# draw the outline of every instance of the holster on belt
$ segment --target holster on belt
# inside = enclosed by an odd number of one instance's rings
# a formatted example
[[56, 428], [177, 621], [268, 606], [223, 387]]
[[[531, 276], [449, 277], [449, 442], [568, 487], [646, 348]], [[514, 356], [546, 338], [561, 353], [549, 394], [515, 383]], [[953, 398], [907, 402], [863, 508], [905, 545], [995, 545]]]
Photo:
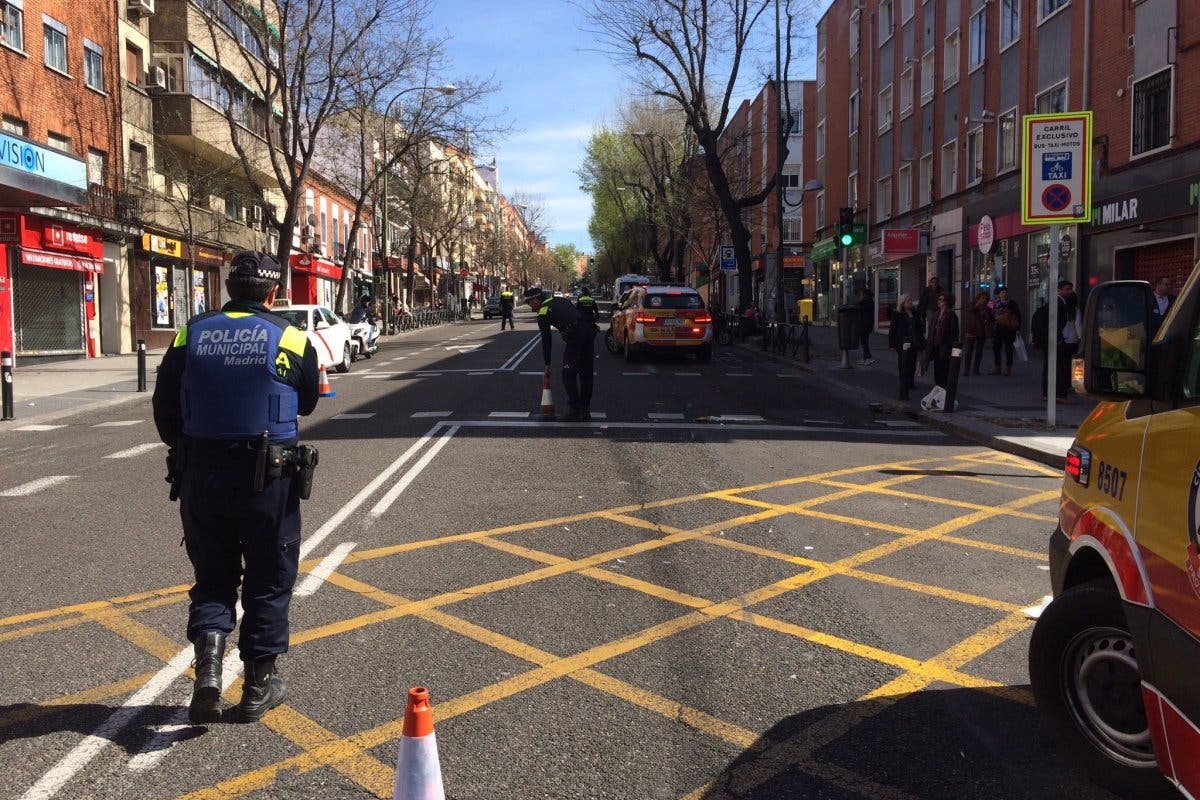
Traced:
[[260, 493], [264, 490], [267, 479], [279, 479], [283, 477], [285, 467], [289, 460], [292, 449], [270, 444], [268, 432], [264, 432], [260, 438], [258, 444], [253, 481], [253, 489], [256, 493]]
[[310, 499], [314, 474], [319, 461], [319, 451], [314, 447], [307, 445], [299, 445], [292, 452], [292, 463], [295, 471], [294, 486], [297, 496], [301, 499]]

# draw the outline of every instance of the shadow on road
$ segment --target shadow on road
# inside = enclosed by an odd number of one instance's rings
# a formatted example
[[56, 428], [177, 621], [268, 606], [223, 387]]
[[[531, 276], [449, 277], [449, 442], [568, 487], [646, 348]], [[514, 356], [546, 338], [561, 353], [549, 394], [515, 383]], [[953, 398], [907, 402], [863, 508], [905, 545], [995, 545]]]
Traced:
[[[154, 738], [156, 726], [179, 724], [179, 706], [155, 705], [128, 708], [96, 703], [42, 705], [27, 703], [16, 703], [0, 706], [0, 745], [20, 739], [36, 739], [64, 732], [74, 732], [83, 736], [96, 735], [105, 737], [104, 723], [120, 710], [125, 718], [134, 717], [135, 725], [117, 727], [115, 735], [108, 737], [131, 756], [143, 751], [147, 741]], [[204, 735], [206, 726], [195, 726], [171, 733], [170, 742], [174, 743]], [[233, 722], [232, 714], [225, 714], [221, 722]]]

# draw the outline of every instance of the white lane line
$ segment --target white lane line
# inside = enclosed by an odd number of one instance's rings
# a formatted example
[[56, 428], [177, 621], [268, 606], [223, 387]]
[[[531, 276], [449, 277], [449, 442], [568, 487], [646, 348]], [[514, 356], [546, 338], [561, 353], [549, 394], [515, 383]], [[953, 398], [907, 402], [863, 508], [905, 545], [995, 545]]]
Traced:
[[603, 420], [607, 419], [608, 416], [606, 412], [598, 412], [594, 411], [589, 413], [592, 419]]
[[373, 370], [373, 368], [367, 368], [365, 369], [360, 369], [356, 370], [357, 374], [362, 375], [370, 374]]
[[710, 420], [716, 422], [736, 422], [761, 423], [765, 421], [763, 417], [759, 415], [735, 414], [725, 414], [723, 415], [717, 415], [710, 417]]
[[650, 373], [642, 371], [624, 371], [621, 375], [628, 376], [642, 376], [649, 375]]
[[[148, 682], [115, 711], [88, 736], [62, 758], [32, 787], [22, 796], [21, 800], [48, 800], [99, 754], [102, 749], [136, 719], [144, 709], [156, 700], [192, 663], [194, 648], [188, 647], [182, 650]], [[302, 561], [335, 530], [422, 448], [426, 445], [441, 428], [442, 423], [438, 423], [395, 460], [382, 472], [362, 489], [311, 536], [301, 542], [299, 557]], [[223, 688], [227, 688], [237, 676], [240, 666], [236, 649], [225, 659]]]
[[524, 359], [540, 341], [540, 333], [534, 336], [519, 348], [498, 370], [509, 371], [515, 370]]
[[392, 358], [391, 361], [399, 361], [404, 360], [408, 357], [404, 356], [397, 356], [399, 357]]
[[77, 476], [69, 475], [55, 475], [38, 479], [0, 492], [0, 497], [18, 497], [31, 495], [67, 481]]
[[311, 596], [357, 545], [355, 542], [346, 542], [339, 545], [322, 560], [293, 592], [295, 596]]
[[663, 412], [647, 413], [648, 418], [652, 420], [682, 420], [685, 418], [683, 413], [669, 412], [671, 413]]
[[92, 426], [97, 428], [112, 427], [123, 427], [136, 425], [141, 423], [145, 420], [124, 420], [120, 421], [112, 421], [96, 424]]
[[[736, 429], [707, 422], [671, 421], [655, 422], [599, 421], [575, 423], [565, 422], [545, 422], [526, 420], [489, 419], [456, 421], [455, 425], [465, 427], [522, 429], [526, 428], [544, 430], [548, 428], [577, 429], [581, 428], [649, 430], [682, 430], [728, 434]], [[737, 431], [778, 432], [809, 436], [835, 434], [846, 436], [862, 436], [899, 438], [930, 437], [943, 438], [948, 435], [935, 430], [895, 430], [891, 429], [839, 427], [819, 428], [802, 425], [760, 424], [747, 423], [736, 426]]]
[[66, 425], [42, 424], [31, 424], [13, 429], [17, 431], [34, 432], [41, 432], [53, 430], [64, 427]]
[[440, 372], [423, 372], [416, 375], [420, 378], [439, 377], [443, 374]]
[[698, 372], [677, 372], [673, 374], [678, 377], [700, 377], [702, 373]]
[[469, 372], [468, 375], [471, 376], [490, 376], [494, 373], [491, 371], [479, 371], [477, 372]]
[[139, 445], [104, 456], [105, 459], [121, 459], [134, 457], [165, 446], [162, 442], [155, 442], [153, 443], [147, 443]]
[[801, 374], [795, 373], [777, 373], [775, 377], [782, 378], [799, 378], [803, 376]]
[[410, 415], [410, 418], [418, 419], [419, 418], [442, 418], [451, 416], [453, 412], [449, 411], [424, 411], [420, 412], [415, 412]]
[[332, 417], [333, 420], [353, 420], [368, 419], [375, 416], [374, 411], [369, 413], [344, 413], [338, 414]]
[[489, 418], [500, 418], [523, 419], [530, 417], [530, 412], [500, 411], [493, 411], [488, 413]]
[[438, 441], [425, 452], [422, 456], [404, 475], [377, 503], [370, 511], [371, 515], [378, 517], [385, 513], [400, 495], [433, 459], [458, 431], [460, 427], [456, 425], [451, 427]]
[[843, 421], [822, 420], [816, 419], [805, 419], [802, 424], [813, 425], [826, 425], [839, 426], [843, 424]]
[[544, 372], [540, 371], [522, 371], [518, 374], [526, 376], [543, 376]]
[[752, 377], [752, 373], [736, 372], [725, 372], [726, 377]]

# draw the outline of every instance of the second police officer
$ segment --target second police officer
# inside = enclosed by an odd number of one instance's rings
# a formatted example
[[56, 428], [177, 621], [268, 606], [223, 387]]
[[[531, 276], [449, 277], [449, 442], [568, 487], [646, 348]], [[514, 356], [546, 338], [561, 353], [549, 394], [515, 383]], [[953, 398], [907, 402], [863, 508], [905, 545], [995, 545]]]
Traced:
[[505, 330], [505, 322], [507, 321], [509, 329], [515, 329], [513, 314], [515, 302], [514, 293], [510, 290], [503, 290], [500, 295], [500, 303], [499, 303], [501, 322], [501, 331]]
[[239, 710], [242, 721], [255, 721], [285, 699], [285, 682], [276, 672], [276, 657], [288, 650], [290, 601], [297, 572], [301, 530], [300, 499], [308, 497], [317, 451], [298, 444], [298, 415], [309, 415], [318, 403], [318, 357], [307, 335], [270, 311], [282, 273], [273, 256], [244, 250], [233, 257], [226, 286], [231, 300], [220, 310], [201, 314], [180, 328], [159, 369], [153, 400], [155, 425], [163, 442], [172, 450], [167, 460], [173, 498], [178, 495], [186, 548], [196, 579], [191, 589], [187, 635], [195, 647], [196, 679], [188, 715], [193, 724], [219, 721], [225, 639], [235, 630], [239, 582], [243, 610], [238, 647], [246, 672]]
[[562, 362], [562, 377], [569, 404], [569, 413], [561, 420], [575, 422], [591, 420], [590, 407], [593, 386], [594, 354], [593, 344], [594, 324], [586, 323], [572, 302], [565, 297], [556, 297], [538, 287], [532, 287], [525, 292], [524, 299], [537, 314], [545, 368], [548, 375], [552, 356], [552, 328], [558, 329], [564, 339], [564, 350]]

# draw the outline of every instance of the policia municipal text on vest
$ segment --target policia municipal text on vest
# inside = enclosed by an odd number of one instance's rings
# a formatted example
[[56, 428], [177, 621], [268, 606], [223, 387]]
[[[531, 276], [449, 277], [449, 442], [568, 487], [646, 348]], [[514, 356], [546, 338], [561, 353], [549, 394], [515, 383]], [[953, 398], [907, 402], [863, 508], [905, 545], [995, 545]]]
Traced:
[[509, 329], [515, 329], [515, 325], [513, 316], [514, 304], [514, 295], [512, 291], [506, 290], [501, 292], [500, 297], [500, 305], [501, 329], [504, 330], [506, 321]]
[[191, 590], [187, 634], [196, 651], [196, 681], [189, 709], [189, 720], [200, 725], [221, 720], [222, 664], [226, 640], [235, 627], [239, 582], [243, 614], [238, 645], [245, 668], [245, 683], [238, 711], [242, 721], [256, 721], [285, 698], [285, 683], [275, 670], [275, 658], [287, 650], [289, 638], [288, 611], [297, 571], [301, 529], [299, 499], [307, 498], [317, 460], [316, 449], [298, 444], [298, 416], [311, 414], [318, 402], [318, 355], [305, 334], [270, 312], [282, 273], [275, 259], [263, 253], [241, 252], [234, 257], [226, 286], [231, 299], [221, 310], [200, 314], [181, 327], [159, 368], [153, 401], [155, 423], [162, 441], [169, 446], [168, 478], [179, 501], [185, 543], [196, 581]]
[[537, 286], [526, 291], [525, 300], [537, 314], [545, 367], [548, 374], [552, 355], [552, 327], [560, 330], [564, 343], [562, 366], [562, 378], [569, 404], [569, 412], [562, 421], [586, 421], [591, 419], [590, 408], [593, 386], [595, 326], [584, 321], [570, 300], [544, 292]]

